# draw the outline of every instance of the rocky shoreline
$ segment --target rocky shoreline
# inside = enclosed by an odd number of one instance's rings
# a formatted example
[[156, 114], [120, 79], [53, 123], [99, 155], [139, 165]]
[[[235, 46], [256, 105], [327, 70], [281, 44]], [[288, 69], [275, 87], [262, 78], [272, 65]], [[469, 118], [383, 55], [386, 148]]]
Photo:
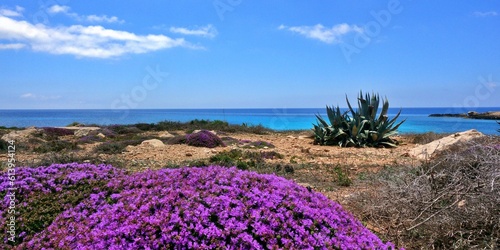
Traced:
[[481, 113], [471, 111], [467, 113], [451, 114], [452, 113], [444, 114], [430, 114], [429, 117], [458, 117], [472, 119], [496, 120], [500, 120], [500, 111], [492, 111]]

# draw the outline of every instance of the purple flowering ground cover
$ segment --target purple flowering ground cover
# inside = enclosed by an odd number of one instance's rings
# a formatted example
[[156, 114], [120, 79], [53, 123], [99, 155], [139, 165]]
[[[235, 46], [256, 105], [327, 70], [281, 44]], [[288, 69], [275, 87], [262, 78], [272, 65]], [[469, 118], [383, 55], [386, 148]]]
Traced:
[[[19, 168], [19, 173], [20, 200], [28, 200], [32, 194], [68, 189], [67, 185], [78, 183], [82, 180], [99, 179], [107, 184], [92, 188], [87, 197], [74, 206], [68, 206], [48, 225], [41, 231], [24, 238], [15, 249], [174, 249], [386, 249], [394, 248], [391, 243], [384, 243], [338, 204], [315, 191], [311, 191], [284, 178], [217, 166], [170, 169], [142, 172], [129, 175], [109, 166], [96, 166], [80, 164], [67, 164], [31, 169]], [[86, 169], [94, 169], [96, 174], [87, 173]], [[5, 179], [2, 179], [1, 190], [5, 188]]]

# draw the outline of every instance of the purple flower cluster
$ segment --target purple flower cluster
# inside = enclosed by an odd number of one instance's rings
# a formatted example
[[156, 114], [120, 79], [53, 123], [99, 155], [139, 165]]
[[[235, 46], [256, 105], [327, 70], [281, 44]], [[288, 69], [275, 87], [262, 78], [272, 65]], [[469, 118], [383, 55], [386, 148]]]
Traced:
[[45, 134], [50, 137], [56, 137], [61, 136], [74, 135], [74, 131], [69, 129], [52, 127], [43, 127], [42, 129]]
[[[9, 179], [9, 175], [5, 172], [0, 175], [0, 193], [2, 200], [0, 204], [0, 228], [6, 228], [7, 218], [13, 215], [8, 213], [8, 208], [12, 205], [10, 195], [15, 198], [15, 202], [13, 206], [17, 212], [15, 215], [18, 229], [26, 228], [29, 219], [21, 214], [16, 214], [21, 211], [29, 210], [32, 202], [40, 202], [36, 200], [40, 197], [46, 197], [52, 194], [59, 194], [72, 189], [76, 186], [84, 184], [91, 184], [101, 180], [108, 180], [124, 174], [123, 171], [117, 169], [109, 165], [99, 165], [71, 163], [69, 164], [54, 164], [47, 167], [45, 166], [34, 168], [25, 167], [15, 168], [15, 180]], [[18, 232], [18, 238], [30, 237], [25, 231]], [[4, 237], [0, 243], [0, 249], [2, 243], [10, 243]], [[53, 203], [62, 202], [54, 199]], [[45, 214], [54, 212], [48, 211]], [[67, 204], [58, 204], [62, 206]]]
[[207, 130], [203, 130], [199, 132], [186, 135], [185, 140], [186, 138], [186, 144], [190, 145], [191, 146], [202, 147], [213, 148], [219, 146], [225, 146], [221, 139], [216, 135]]
[[[57, 217], [51, 225], [28, 241], [18, 246], [19, 249], [41, 249], [46, 248], [69, 249], [212, 249], [216, 248], [235, 249], [380, 249], [394, 248], [391, 243], [384, 243], [338, 204], [328, 199], [321, 194], [307, 189], [283, 178], [272, 175], [265, 175], [216, 166], [199, 168], [166, 169], [155, 171], [148, 171], [115, 178], [108, 183], [107, 190], [95, 193], [78, 205], [65, 211]], [[82, 178], [79, 173], [74, 179]], [[73, 179], [68, 176], [65, 180]], [[29, 184], [37, 186], [35, 182]]]

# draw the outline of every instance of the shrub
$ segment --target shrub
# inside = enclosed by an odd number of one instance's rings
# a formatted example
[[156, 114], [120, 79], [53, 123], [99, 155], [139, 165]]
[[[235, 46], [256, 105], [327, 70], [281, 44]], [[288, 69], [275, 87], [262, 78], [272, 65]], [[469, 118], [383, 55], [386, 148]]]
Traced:
[[43, 127], [42, 129], [44, 134], [48, 137], [56, 137], [63, 136], [74, 135], [74, 131], [69, 129], [52, 127]]
[[[16, 169], [16, 178], [13, 182], [13, 186], [10, 185], [9, 175], [5, 172], [0, 175], [0, 195], [3, 199], [9, 193], [8, 188], [15, 187], [15, 200], [16, 204], [15, 209], [18, 214], [16, 217], [16, 233], [15, 242], [8, 241], [4, 234], [0, 244], [0, 248], [4, 249], [8, 249], [5, 244], [16, 245], [23, 241], [28, 241], [37, 233], [46, 229], [61, 212], [70, 208], [78, 204], [83, 200], [88, 198], [90, 194], [104, 187], [109, 180], [124, 173], [108, 165], [101, 165], [81, 164], [73, 163], [71, 164], [56, 164], [46, 167], [44, 166], [35, 168], [21, 167]], [[9, 200], [5, 199], [0, 204], [0, 228], [7, 228], [7, 219], [11, 216], [8, 214]]]
[[165, 169], [138, 173], [128, 176], [114, 178], [107, 185], [106, 190], [97, 190], [77, 205], [69, 207], [54, 220], [52, 224], [29, 240], [18, 246], [19, 249], [68, 248], [127, 249], [300, 249], [386, 249], [394, 247], [391, 243], [384, 243], [338, 204], [330, 200], [321, 194], [298, 185], [291, 181], [272, 175], [266, 175], [215, 166], [200, 168]]
[[94, 151], [95, 153], [112, 154], [117, 154], [121, 153], [125, 149], [126, 145], [122, 143], [112, 142], [105, 142], [95, 147]]
[[401, 111], [390, 121], [387, 116], [389, 105], [387, 98], [384, 100], [382, 110], [377, 118], [380, 99], [378, 94], [366, 94], [364, 98], [361, 91], [358, 100], [358, 109], [354, 110], [351, 106], [346, 96], [346, 100], [350, 111], [342, 113], [339, 107], [335, 108], [326, 106], [328, 118], [330, 123], [329, 125], [320, 115], [316, 115], [318, 122], [313, 129], [315, 136], [315, 143], [322, 145], [338, 145], [342, 147], [347, 147], [351, 146], [362, 147], [369, 146], [396, 147], [396, 142], [389, 137], [397, 133], [396, 131], [403, 121], [395, 125], [396, 120], [399, 116]]
[[78, 149], [78, 147], [76, 143], [63, 140], [53, 140], [42, 144], [34, 149], [34, 152], [41, 153], [55, 152], [59, 152], [65, 150], [74, 150]]
[[135, 126], [127, 125], [109, 125], [111, 126], [107, 126], [106, 128], [114, 132], [114, 133], [123, 135], [126, 134], [135, 134], [143, 132]]
[[380, 172], [372, 184], [378, 188], [370, 192], [365, 192], [356, 197], [351, 207], [357, 207], [361, 216], [371, 224], [385, 229], [382, 233], [391, 240], [412, 249], [497, 249], [500, 245], [500, 183], [498, 179], [499, 175], [500, 151], [495, 146], [498, 141], [490, 143], [489, 139], [481, 138], [482, 142], [471, 142], [463, 144], [454, 151], [450, 151], [418, 168], [412, 167], [398, 167], [386, 169]]
[[0, 139], [0, 152], [4, 153], [8, 150], [8, 146], [11, 145], [6, 141], [2, 139]]
[[167, 138], [169, 139], [164, 140], [164, 144], [165, 143], [169, 145], [182, 144], [186, 143], [186, 136], [184, 135], [178, 135], [171, 138]]
[[186, 135], [186, 144], [191, 146], [202, 147], [213, 148], [219, 146], [225, 146], [221, 139], [216, 135], [208, 131], [204, 130], [200, 131], [201, 132]]

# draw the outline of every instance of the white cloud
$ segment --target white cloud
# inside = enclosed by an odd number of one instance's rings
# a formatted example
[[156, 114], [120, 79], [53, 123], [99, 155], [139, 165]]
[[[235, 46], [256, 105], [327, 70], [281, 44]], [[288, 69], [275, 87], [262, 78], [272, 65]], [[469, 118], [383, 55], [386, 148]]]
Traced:
[[78, 25], [51, 27], [40, 24], [35, 25], [28, 22], [15, 20], [4, 16], [0, 16], [0, 40], [15, 41], [17, 47], [25, 46], [35, 51], [61, 55], [73, 55], [77, 57], [102, 58], [110, 58], [117, 57], [129, 54], [138, 54], [176, 47], [184, 47], [198, 49], [201, 47], [194, 46], [184, 40], [183, 38], [173, 39], [164, 35], [138, 35], [130, 32], [117, 30], [107, 29], [101, 26], [86, 26]]
[[54, 5], [50, 7], [49, 7], [47, 11], [50, 14], [64, 13], [68, 13], [70, 9], [68, 6]]
[[304, 36], [308, 38], [315, 39], [328, 44], [339, 43], [341, 42], [342, 37], [350, 33], [363, 33], [363, 29], [359, 26], [342, 23], [343, 24], [338, 24], [330, 28], [324, 27], [321, 23], [313, 26], [295, 26], [289, 27], [281, 24], [278, 28], [280, 30], [287, 30]]
[[55, 100], [60, 99], [63, 97], [59, 95], [52, 95], [48, 96], [44, 95], [38, 95], [31, 93], [24, 93], [26, 94], [22, 94], [20, 97], [24, 99], [31, 99], [44, 101], [51, 100]]
[[22, 13], [24, 10], [25, 9], [19, 6], [16, 6], [14, 10], [4, 8], [0, 8], [0, 16], [13, 17], [18, 17], [22, 16]]
[[495, 11], [491, 11], [485, 12], [476, 11], [472, 14], [475, 16], [480, 17], [497, 16], [499, 14]]
[[60, 14], [58, 13], [64, 14], [78, 21], [96, 22], [115, 23], [124, 23], [124, 21], [115, 16], [108, 17], [107, 15], [80, 15], [76, 13], [72, 12], [70, 12], [70, 8], [69, 6], [59, 5], [52, 5], [52, 6], [48, 8], [48, 13], [53, 14]]
[[210, 24], [197, 29], [189, 29], [181, 27], [172, 27], [168, 30], [173, 33], [176, 33], [186, 35], [200, 36], [204, 37], [213, 38], [217, 35], [217, 31], [214, 26]]
[[11, 43], [7, 44], [0, 44], [0, 50], [15, 49], [13, 50], [17, 49], [21, 49], [25, 47], [27, 45], [20, 43]]
[[27, 93], [23, 94], [19, 97], [24, 98], [33, 98], [36, 96], [34, 94], [30, 93]]

